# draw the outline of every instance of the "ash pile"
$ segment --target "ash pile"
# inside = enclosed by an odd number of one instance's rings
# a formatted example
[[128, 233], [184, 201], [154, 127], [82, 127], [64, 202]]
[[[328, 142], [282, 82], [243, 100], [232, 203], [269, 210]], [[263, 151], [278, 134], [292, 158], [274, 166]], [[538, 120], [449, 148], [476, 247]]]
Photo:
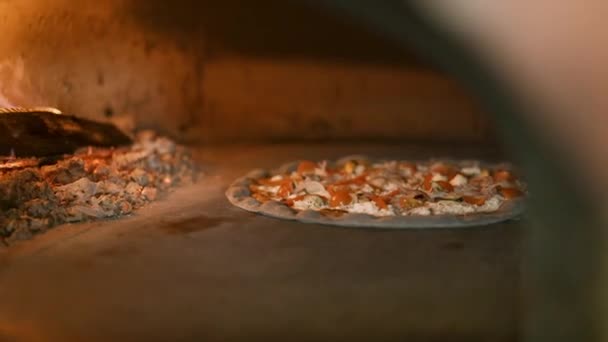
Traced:
[[127, 147], [113, 149], [107, 148], [87, 148], [51, 161], [39, 159], [13, 159], [0, 162], [0, 244], [9, 245], [18, 240], [25, 240], [50, 228], [59, 224], [120, 217], [129, 214], [148, 203], [164, 196], [175, 186], [194, 182], [197, 174], [192, 157], [187, 148], [178, 145], [170, 139], [158, 136], [148, 131], [137, 134], [134, 144]]

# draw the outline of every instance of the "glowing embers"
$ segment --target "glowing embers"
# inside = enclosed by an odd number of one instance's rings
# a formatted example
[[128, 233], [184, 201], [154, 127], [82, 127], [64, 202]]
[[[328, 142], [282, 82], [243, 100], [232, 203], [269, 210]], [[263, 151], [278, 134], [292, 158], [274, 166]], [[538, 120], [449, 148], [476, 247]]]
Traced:
[[0, 161], [0, 243], [9, 244], [17, 240], [27, 239], [34, 235], [58, 224], [115, 217], [127, 214], [166, 193], [175, 185], [193, 182], [196, 175], [194, 164], [188, 150], [163, 137], [158, 137], [149, 131], [137, 135], [134, 145], [117, 149], [88, 147], [80, 149], [73, 154], [54, 159], [34, 158], [25, 159], [8, 157]]

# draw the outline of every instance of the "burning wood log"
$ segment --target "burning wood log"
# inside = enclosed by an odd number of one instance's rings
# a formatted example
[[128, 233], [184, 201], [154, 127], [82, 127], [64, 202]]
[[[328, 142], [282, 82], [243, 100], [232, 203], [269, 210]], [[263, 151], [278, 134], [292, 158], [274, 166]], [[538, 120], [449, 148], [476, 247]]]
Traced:
[[58, 114], [57, 110], [42, 108], [25, 109], [18, 108], [14, 109], [0, 109], [0, 155], [23, 157], [45, 157], [62, 155], [68, 153], [72, 153], [78, 149], [86, 146], [113, 147], [131, 144], [131, 139], [112, 124], [96, 122], [68, 115]]

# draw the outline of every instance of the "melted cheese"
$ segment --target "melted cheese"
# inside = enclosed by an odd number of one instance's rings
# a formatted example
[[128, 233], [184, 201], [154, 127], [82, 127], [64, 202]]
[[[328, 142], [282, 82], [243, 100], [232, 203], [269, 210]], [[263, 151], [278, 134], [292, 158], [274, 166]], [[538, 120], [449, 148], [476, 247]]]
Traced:
[[315, 210], [319, 210], [324, 208], [325, 207], [325, 203], [321, 197], [312, 195], [308, 195], [310, 196], [306, 196], [302, 199], [294, 202], [293, 208], [297, 210], [308, 210], [310, 209]]
[[358, 213], [371, 215], [376, 216], [391, 216], [395, 214], [391, 210], [387, 209], [382, 209], [378, 208], [374, 201], [367, 201], [365, 202], [360, 202], [344, 207], [344, 210], [347, 210], [352, 213]]
[[431, 180], [434, 182], [442, 181], [446, 181], [448, 180], [447, 177], [438, 173], [433, 173], [433, 176]]
[[474, 166], [472, 167], [465, 167], [461, 169], [461, 171], [464, 175], [468, 176], [472, 176], [480, 174], [481, 172], [480, 168], [478, 166]]
[[412, 215], [428, 216], [432, 214], [430, 209], [427, 207], [424, 206], [420, 207], [414, 208], [408, 211], [407, 214]]
[[488, 200], [483, 204], [485, 205], [480, 206], [477, 211], [480, 212], [491, 212], [495, 211], [499, 209], [503, 202], [503, 200], [501, 200], [499, 196], [494, 196]]
[[276, 195], [278, 192], [280, 188], [280, 186], [261, 185], [258, 188], [260, 191], [267, 192], [273, 195]]
[[357, 165], [354, 170], [354, 174], [358, 176], [358, 175], [362, 175], [366, 168], [364, 165]]
[[364, 186], [360, 188], [360, 191], [366, 193], [372, 193], [374, 189], [368, 184], [367, 183], [363, 185]]
[[460, 174], [458, 174], [449, 182], [452, 186], [457, 187], [462, 186], [467, 184], [468, 182], [467, 178]]
[[474, 206], [467, 203], [446, 200], [442, 200], [435, 203], [428, 203], [429, 208], [431, 208], [434, 213], [438, 215], [447, 214], [460, 215], [469, 214], [475, 212], [476, 210]]
[[392, 182], [388, 182], [390, 183], [385, 184], [384, 189], [387, 193], [389, 193], [395, 190], [399, 189], [399, 186], [396, 184]]

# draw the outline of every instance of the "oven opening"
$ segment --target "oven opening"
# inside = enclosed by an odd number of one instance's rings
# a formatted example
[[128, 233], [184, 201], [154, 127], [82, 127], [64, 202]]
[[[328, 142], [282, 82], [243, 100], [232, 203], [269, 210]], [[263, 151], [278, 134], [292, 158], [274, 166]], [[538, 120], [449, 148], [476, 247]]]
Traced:
[[[501, 153], [493, 132], [492, 123], [460, 83], [412, 49], [405, 49], [352, 19], [318, 7], [302, 4], [288, 6], [272, 2], [267, 12], [239, 2], [216, 5], [185, 2], [168, 10], [161, 2], [144, 4], [134, 1], [125, 6], [93, 4], [85, 13], [65, 13], [67, 25], [51, 22], [66, 9], [58, 4], [33, 4], [21, 7], [22, 13], [41, 13], [45, 19], [30, 28], [24, 22], [9, 20], [6, 24], [10, 33], [5, 56], [0, 56], [0, 149], [1, 239], [4, 246], [31, 238], [54, 227], [81, 222], [109, 222], [127, 216], [142, 216], [137, 210], [160, 197], [172, 203], [168, 191], [188, 188], [205, 167], [219, 168], [214, 172], [228, 179], [249, 168], [277, 166], [292, 159], [322, 160], [378, 151], [376, 158], [400, 157], [405, 158], [460, 157], [501, 159]], [[260, 25], [257, 30], [247, 30], [245, 25], [234, 26], [228, 18]], [[289, 13], [295, 17], [288, 31], [279, 30]], [[403, 146], [424, 151], [399, 153]], [[317, 23], [311, 32], [310, 19]], [[111, 18], [123, 18], [111, 24]]]

